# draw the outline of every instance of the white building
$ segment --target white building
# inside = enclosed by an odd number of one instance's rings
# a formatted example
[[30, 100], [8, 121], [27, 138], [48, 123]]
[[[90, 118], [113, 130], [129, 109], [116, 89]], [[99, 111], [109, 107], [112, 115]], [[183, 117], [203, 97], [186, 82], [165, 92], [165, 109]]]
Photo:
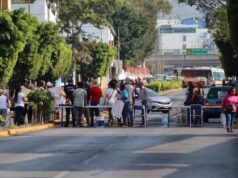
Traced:
[[84, 37], [90, 40], [93, 40], [100, 41], [109, 45], [114, 45], [114, 37], [115, 33], [113, 29], [114, 28], [108, 27], [103, 26], [105, 27], [98, 28], [91, 24], [86, 24], [82, 26], [82, 29], [85, 33]]
[[157, 50], [160, 54], [164, 55], [169, 54], [183, 54], [185, 53], [187, 49], [207, 49], [207, 51], [215, 51], [215, 46], [213, 41], [209, 33], [208, 34], [208, 29], [204, 28], [198, 28], [198, 26], [194, 25], [172, 24], [168, 24], [170, 25], [160, 25], [158, 28], [158, 33]]
[[34, 3], [27, 4], [29, 3], [21, 4], [13, 4], [12, 2], [11, 9], [13, 10], [21, 8], [24, 8], [26, 11], [27, 12], [37, 17], [40, 22], [52, 22], [56, 23], [57, 16], [56, 11], [56, 4], [51, 2], [50, 0], [35, 0]]

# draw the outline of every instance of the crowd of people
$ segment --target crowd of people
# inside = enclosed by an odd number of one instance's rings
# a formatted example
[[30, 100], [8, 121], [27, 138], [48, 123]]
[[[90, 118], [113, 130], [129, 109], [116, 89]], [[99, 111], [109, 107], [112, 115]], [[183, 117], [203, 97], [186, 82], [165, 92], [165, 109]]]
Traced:
[[[231, 84], [226, 86], [231, 86], [226, 95], [222, 98], [221, 103], [221, 113], [225, 115], [225, 116], [226, 122], [225, 120], [227, 132], [233, 132], [232, 127], [233, 129], [234, 118], [237, 112], [238, 96], [238, 90], [235, 86], [230, 83]], [[202, 82], [198, 82], [194, 87], [194, 84], [190, 81], [189, 83], [188, 81], [188, 86], [186, 89], [186, 99], [184, 103], [184, 105], [188, 106], [192, 104], [199, 104], [203, 105], [204, 99], [204, 92]], [[227, 85], [222, 85], [225, 86]]]
[[189, 81], [186, 90], [185, 95], [186, 93], [186, 98], [184, 104], [186, 106], [188, 106], [192, 104], [203, 104], [204, 98], [204, 85], [202, 81], [200, 81], [195, 84], [191, 81]]
[[[74, 86], [71, 79], [69, 79], [67, 85], [64, 86], [64, 90], [66, 94], [66, 104], [72, 105], [74, 108], [66, 108], [66, 118], [65, 127], [69, 127], [70, 113], [72, 114], [71, 119], [72, 117], [72, 127], [80, 127], [84, 126], [83, 123], [83, 114], [85, 117], [87, 126], [94, 127], [95, 121], [95, 117], [99, 117], [100, 115], [99, 105], [109, 106], [108, 109], [108, 116], [109, 116], [107, 125], [110, 126], [117, 124], [123, 126], [133, 127], [134, 119], [134, 114], [133, 107], [135, 100], [136, 95], [141, 95], [136, 93], [136, 87], [139, 87], [143, 94], [143, 103], [146, 107], [146, 101], [148, 98], [147, 92], [143, 86], [143, 82], [139, 81], [134, 81], [128, 78], [123, 81], [119, 83], [117, 80], [113, 79], [109, 82], [107, 87], [105, 91], [105, 96], [103, 96], [103, 92], [99, 85], [97, 80], [93, 80], [89, 85], [87, 83], [79, 82], [78, 81], [77, 86]], [[122, 118], [115, 118], [112, 113], [112, 107], [117, 100], [123, 101], [124, 105], [122, 113]], [[104, 103], [100, 103], [102, 98]], [[142, 118], [142, 125], [144, 121]], [[86, 106], [92, 106], [90, 107], [84, 107]]]
[[[35, 84], [31, 83], [29, 80], [25, 79], [25, 80], [21, 82], [21, 83], [14, 86], [12, 90], [9, 91], [2, 86], [0, 86], [0, 114], [6, 121], [7, 115], [9, 118], [12, 117], [15, 125], [20, 126], [26, 123], [26, 122], [30, 124], [31, 123], [33, 122], [33, 114], [32, 107], [28, 103], [27, 95], [31, 92], [35, 91], [36, 90], [48, 91], [50, 92], [52, 96], [52, 100], [53, 100], [55, 96], [53, 95], [56, 95], [49, 90], [54, 86], [51, 82], [47, 82], [47, 83], [43, 80], [42, 80]], [[7, 112], [10, 111], [12, 112]]]
[[[13, 92], [7, 92], [1, 86], [0, 93], [0, 114], [6, 119], [9, 106], [14, 112], [14, 124], [18, 126], [23, 125], [26, 121], [26, 117], [28, 123], [33, 123], [32, 108], [27, 103], [27, 93], [37, 90], [49, 91], [51, 95], [52, 99], [55, 103], [55, 106], [59, 104], [64, 105], [69, 105], [73, 108], [66, 108], [66, 121], [64, 125], [66, 127], [72, 126], [73, 127], [80, 127], [84, 126], [93, 127], [95, 126], [95, 117], [100, 117], [100, 111], [98, 105], [104, 105], [108, 106], [108, 120], [107, 125], [112, 126], [116, 124], [123, 126], [133, 127], [134, 115], [133, 107], [135, 100], [136, 96], [141, 96], [142, 102], [146, 109], [147, 104], [148, 94], [144, 87], [143, 83], [140, 79], [136, 80], [132, 80], [127, 78], [123, 81], [119, 81], [112, 79], [109, 83], [104, 93], [97, 80], [93, 80], [89, 83], [85, 82], [79, 82], [74, 86], [72, 78], [69, 78], [66, 85], [62, 89], [60, 93], [55, 93], [54, 86], [51, 82], [46, 82], [42, 80], [35, 84], [31, 83], [26, 79], [19, 85], [15, 86]], [[117, 100], [121, 100], [124, 104], [122, 114], [122, 118], [115, 118], [112, 112], [112, 107]], [[142, 125], [145, 119], [142, 116]], [[139, 93], [137, 92], [136, 88], [139, 88]], [[83, 122], [85, 117], [86, 123]], [[72, 123], [69, 121], [72, 120]]]

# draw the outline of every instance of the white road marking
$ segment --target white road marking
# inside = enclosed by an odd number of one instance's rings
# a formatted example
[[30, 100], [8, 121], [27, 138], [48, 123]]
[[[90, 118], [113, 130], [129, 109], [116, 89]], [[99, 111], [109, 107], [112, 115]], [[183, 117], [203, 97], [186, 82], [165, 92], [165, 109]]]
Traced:
[[71, 172], [67, 171], [63, 171], [65, 172], [61, 172], [54, 177], [55, 178], [62, 178]]
[[84, 164], [88, 164], [93, 160], [99, 157], [99, 155], [95, 155], [91, 157], [90, 157], [83, 162]]

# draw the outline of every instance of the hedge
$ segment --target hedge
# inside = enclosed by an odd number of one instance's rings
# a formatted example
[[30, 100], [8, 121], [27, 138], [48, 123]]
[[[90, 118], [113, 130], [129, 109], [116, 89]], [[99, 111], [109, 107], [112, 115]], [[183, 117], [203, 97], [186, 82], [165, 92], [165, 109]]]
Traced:
[[171, 89], [176, 89], [181, 88], [182, 84], [182, 81], [180, 80], [175, 80], [171, 81], [155, 81], [148, 84], [147, 87], [157, 92], [158, 92]]

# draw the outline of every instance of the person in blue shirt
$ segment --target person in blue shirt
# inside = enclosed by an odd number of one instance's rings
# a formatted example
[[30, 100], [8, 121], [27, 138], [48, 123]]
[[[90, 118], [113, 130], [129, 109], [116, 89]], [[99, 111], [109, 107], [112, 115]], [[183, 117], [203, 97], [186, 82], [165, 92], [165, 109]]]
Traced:
[[[120, 88], [120, 100], [121, 100], [125, 103], [128, 97], [128, 93], [125, 87], [125, 84], [123, 83], [121, 83]], [[123, 120], [124, 126], [126, 126], [128, 115], [125, 105], [124, 106], [122, 113]]]

